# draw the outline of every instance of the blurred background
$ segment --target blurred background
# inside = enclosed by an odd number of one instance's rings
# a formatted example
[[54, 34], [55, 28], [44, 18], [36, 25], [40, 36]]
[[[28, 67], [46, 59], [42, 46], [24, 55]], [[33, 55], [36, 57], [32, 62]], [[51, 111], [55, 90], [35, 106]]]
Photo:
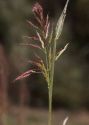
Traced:
[[[34, 32], [27, 22], [28, 19], [34, 21], [34, 16], [32, 13], [32, 7], [35, 2], [39, 2], [43, 6], [44, 10], [44, 15], [49, 14], [51, 21], [56, 22], [62, 11], [65, 4], [66, 0], [37, 0], [39, 1], [33, 0], [0, 0], [0, 125], [11, 125], [18, 124], [24, 125], [28, 124], [33, 125], [42, 125], [47, 124], [48, 97], [47, 85], [42, 75], [37, 74], [25, 79], [13, 83], [13, 80], [19, 75], [27, 70], [33, 66], [27, 61], [34, 58], [34, 53], [30, 47], [22, 46], [19, 44], [28, 40], [22, 36], [31, 36]], [[55, 66], [54, 88], [53, 93], [53, 101], [54, 123], [62, 125], [62, 121], [65, 116], [69, 114], [70, 118], [68, 125], [89, 125], [89, 112], [88, 114], [89, 106], [89, 0], [70, 0], [67, 12], [67, 16], [65, 22], [62, 34], [58, 44], [58, 49], [63, 48], [66, 43], [70, 43], [68, 48], [64, 54], [60, 58], [57, 62]], [[41, 114], [42, 119], [39, 117]]]

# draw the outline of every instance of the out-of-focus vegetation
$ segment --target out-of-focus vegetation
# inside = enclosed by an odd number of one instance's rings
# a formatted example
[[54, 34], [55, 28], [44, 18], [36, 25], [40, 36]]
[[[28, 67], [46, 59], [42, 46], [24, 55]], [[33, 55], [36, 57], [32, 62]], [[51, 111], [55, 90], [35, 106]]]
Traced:
[[[0, 51], [0, 87], [3, 83], [1, 79], [6, 79], [4, 82], [5, 86], [4, 87], [3, 86], [4, 90], [2, 93], [0, 91], [0, 99], [2, 94], [7, 92], [9, 96], [9, 98], [8, 102], [10, 102], [16, 104], [29, 104], [32, 106], [47, 107], [48, 99], [46, 85], [41, 75], [32, 75], [32, 77], [25, 80], [19, 81], [21, 82], [12, 83], [16, 76], [17, 76], [22, 72], [27, 71], [25, 70], [32, 66], [27, 63], [27, 62], [30, 58], [34, 58], [32, 55], [33, 51], [31, 48], [22, 46], [19, 44], [28, 40], [22, 37], [26, 35], [30, 36], [32, 35], [34, 31], [29, 26], [26, 20], [30, 19], [34, 21], [33, 16], [31, 10], [32, 6], [32, 2], [33, 3], [37, 1], [25, 0], [0, 0], [0, 45], [2, 49], [2, 51]], [[69, 47], [66, 52], [61, 56], [60, 61], [57, 62], [55, 69], [56, 70], [55, 79], [53, 99], [53, 105], [56, 109], [56, 107], [77, 108], [89, 108], [89, 53], [89, 10], [89, 0], [73, 0], [75, 1], [70, 0], [69, 6], [68, 8], [67, 17], [64, 28], [61, 38], [59, 41], [58, 49], [62, 48], [65, 45], [66, 41], [70, 43]], [[50, 17], [51, 20], [55, 23], [54, 17], [58, 18], [63, 8], [65, 1], [65, 0], [52, 0], [39, 0], [39, 1], [43, 6], [45, 10], [44, 14], [48, 13]], [[4, 100], [6, 98], [5, 94], [4, 96]], [[2, 72], [4, 68], [4, 73], [2, 73]]]

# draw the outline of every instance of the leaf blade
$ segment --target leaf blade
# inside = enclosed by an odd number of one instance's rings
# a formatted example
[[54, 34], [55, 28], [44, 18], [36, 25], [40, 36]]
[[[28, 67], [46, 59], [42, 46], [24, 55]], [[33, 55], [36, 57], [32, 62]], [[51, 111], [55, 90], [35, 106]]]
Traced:
[[67, 0], [67, 1], [61, 15], [58, 20], [56, 27], [55, 32], [56, 33], [55, 40], [58, 40], [60, 36], [63, 29], [63, 27], [66, 15], [67, 8], [69, 1], [70, 0]]

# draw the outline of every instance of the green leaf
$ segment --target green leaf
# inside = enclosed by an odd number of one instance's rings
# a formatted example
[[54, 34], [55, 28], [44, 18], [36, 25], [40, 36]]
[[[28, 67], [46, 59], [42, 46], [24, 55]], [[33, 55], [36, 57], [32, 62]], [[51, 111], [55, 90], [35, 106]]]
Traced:
[[67, 1], [64, 8], [62, 13], [58, 20], [55, 31], [56, 32], [55, 36], [56, 34], [55, 39], [56, 40], [58, 40], [61, 34], [63, 27], [64, 21], [66, 16], [66, 12], [69, 0], [67, 0]]

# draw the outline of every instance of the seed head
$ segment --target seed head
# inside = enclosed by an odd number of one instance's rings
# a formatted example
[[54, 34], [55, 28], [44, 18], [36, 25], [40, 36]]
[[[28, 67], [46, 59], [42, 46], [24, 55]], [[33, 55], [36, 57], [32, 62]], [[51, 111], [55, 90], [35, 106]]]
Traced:
[[43, 10], [42, 6], [38, 3], [35, 3], [32, 10], [34, 14], [38, 15], [41, 19], [42, 21], [43, 17]]

